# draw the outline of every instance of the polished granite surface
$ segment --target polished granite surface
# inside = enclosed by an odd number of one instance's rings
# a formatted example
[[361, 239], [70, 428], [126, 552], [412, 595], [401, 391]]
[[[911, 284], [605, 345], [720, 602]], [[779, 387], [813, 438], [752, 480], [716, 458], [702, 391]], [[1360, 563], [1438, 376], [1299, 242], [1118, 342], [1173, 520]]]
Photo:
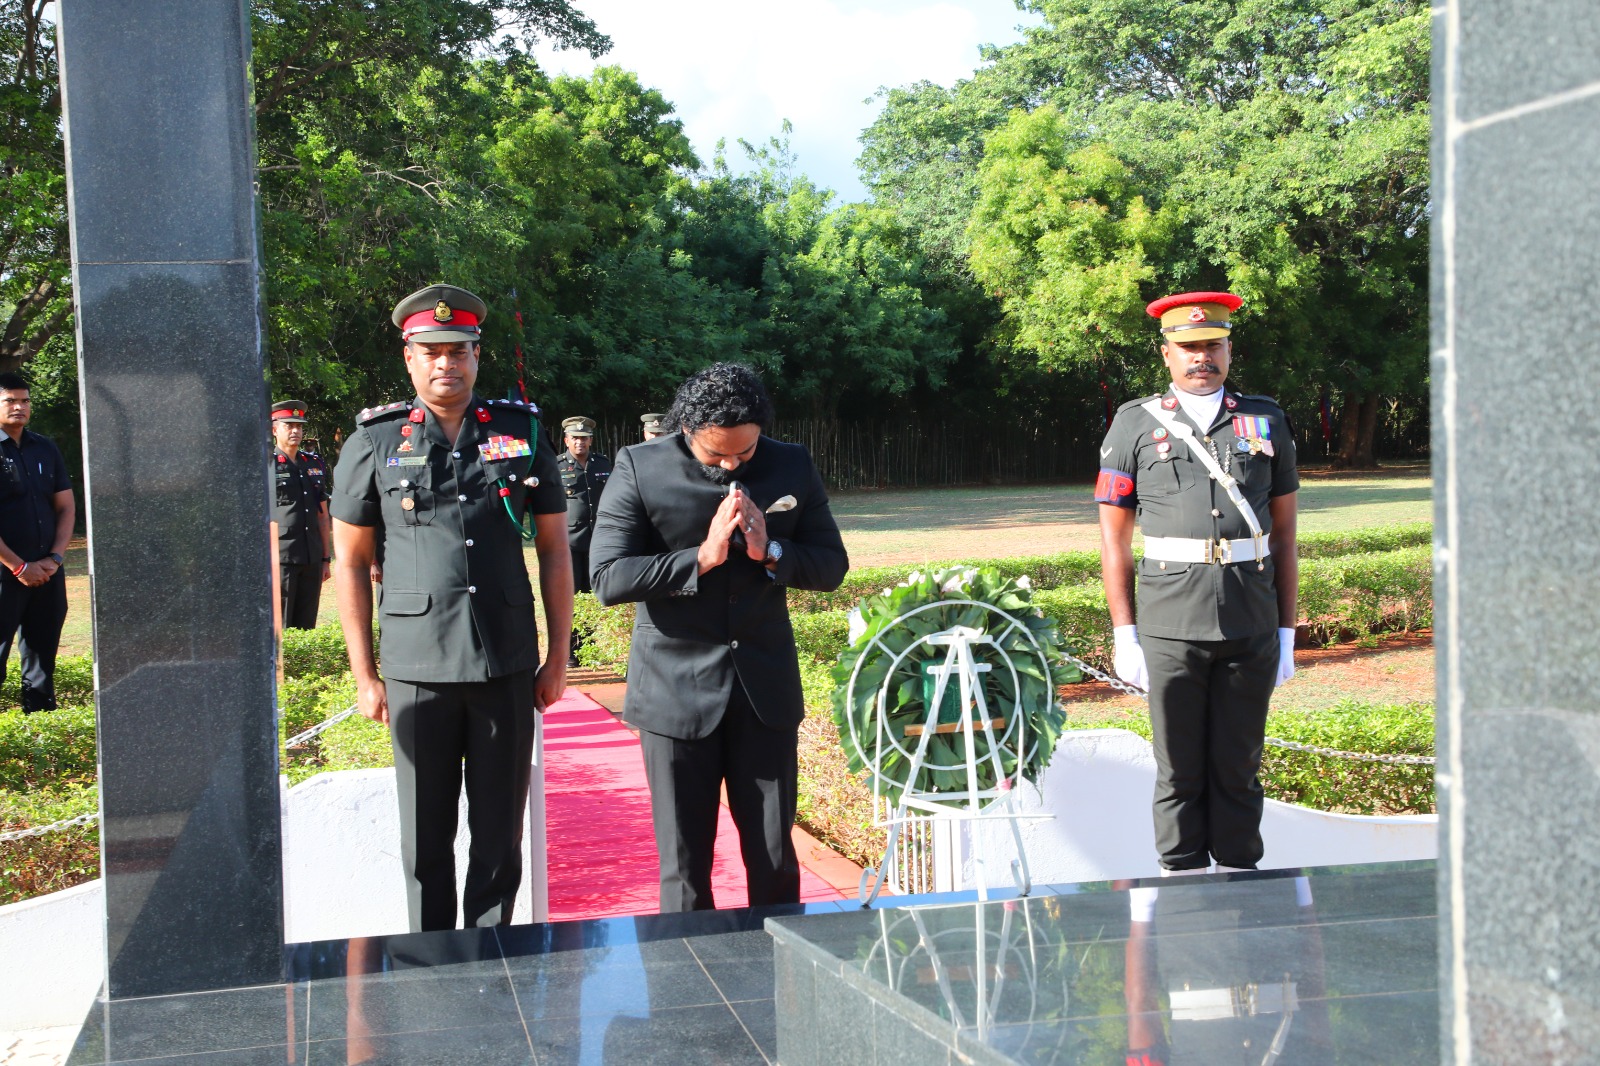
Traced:
[[1436, 878], [1430, 862], [1211, 876], [1063, 887], [1022, 900], [956, 903], [802, 918], [775, 918], [767, 924], [777, 941], [778, 1049], [785, 1066], [832, 1066], [844, 1046], [857, 1063], [1067, 1063], [1095, 1066], [1150, 1064], [1379, 1063], [1438, 1061]]
[[[1151, 895], [1104, 884], [1041, 887], [1032, 898], [977, 902], [971, 894], [889, 899], [872, 912], [842, 903], [560, 923], [291, 945], [286, 951], [286, 983], [103, 1003], [91, 1010], [70, 1063], [304, 1063], [771, 1064], [785, 1037], [784, 1066], [818, 1063], [1008, 1061], [1123, 1065], [1130, 1026], [1124, 991], [1130, 984], [1148, 997], [1140, 1032], [1170, 1031], [1171, 1064], [1236, 1060], [1195, 1053], [1217, 1031], [1251, 1023], [1270, 1041], [1283, 1013], [1267, 1009], [1287, 978], [1297, 1007], [1280, 1062], [1400, 1062], [1432, 1057], [1436, 1028], [1433, 868], [1425, 862], [1310, 871], [1311, 908], [1300, 907], [1292, 875], [1231, 875], [1127, 883], [1159, 888], [1143, 935], [1131, 936], [1130, 905]], [[1174, 1006], [1169, 985], [1184, 966], [1193, 990], [1255, 988], [1256, 1017], [1219, 1021], [1190, 1018], [1216, 1009], [1203, 995]], [[803, 954], [804, 965], [855, 977], [855, 996], [813, 979], [801, 988], [790, 963]]]

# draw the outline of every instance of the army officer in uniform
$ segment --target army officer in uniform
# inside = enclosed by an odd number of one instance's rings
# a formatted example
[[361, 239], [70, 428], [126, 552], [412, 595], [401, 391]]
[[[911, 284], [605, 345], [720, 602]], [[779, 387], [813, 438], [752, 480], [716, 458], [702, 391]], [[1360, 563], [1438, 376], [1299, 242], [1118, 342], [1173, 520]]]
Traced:
[[[575, 591], [592, 592], [589, 568], [589, 546], [599, 502], [612, 471], [611, 459], [592, 452], [595, 421], [583, 416], [574, 416], [563, 420], [563, 441], [565, 449], [556, 459], [566, 497], [568, 542], [571, 553]], [[578, 665], [576, 657], [580, 636], [575, 629], [571, 636], [569, 667]]]
[[[1253, 869], [1264, 853], [1260, 832], [1263, 798], [1258, 776], [1268, 704], [1274, 686], [1292, 676], [1297, 591], [1295, 446], [1285, 413], [1270, 397], [1241, 395], [1225, 388], [1231, 357], [1231, 314], [1242, 302], [1230, 293], [1184, 293], [1150, 303], [1147, 311], [1162, 322], [1161, 354], [1174, 384], [1164, 393], [1122, 405], [1104, 442], [1095, 494], [1100, 514], [1103, 578], [1115, 635], [1115, 669], [1121, 679], [1148, 689], [1157, 769], [1153, 819], [1160, 863], [1166, 871], [1204, 870], [1214, 861], [1222, 868]], [[1146, 537], [1135, 613], [1132, 541], [1136, 520]]]
[[669, 431], [665, 428], [665, 414], [656, 412], [649, 412], [641, 415], [642, 431], [642, 439], [647, 442], [665, 434]]
[[[485, 302], [454, 285], [433, 285], [407, 296], [393, 309], [415, 398], [363, 411], [339, 458], [332, 508], [340, 615], [362, 714], [389, 725], [395, 758], [409, 914], [412, 930], [454, 929], [457, 918], [454, 842], [463, 774], [467, 793], [471, 853], [461, 904], [466, 927], [509, 923], [521, 875], [521, 837], [538, 713], [564, 691], [573, 581], [555, 456], [538, 431], [538, 408], [519, 401], [482, 399], [474, 391]], [[547, 655], [541, 666], [532, 589], [523, 554], [525, 513], [531, 511], [543, 606], [549, 626]], [[380, 668], [373, 655], [371, 569], [380, 535], [384, 546]]]
[[278, 526], [278, 556], [283, 628], [313, 629], [317, 625], [322, 583], [330, 577], [329, 564], [331, 541], [325, 484], [326, 470], [319, 456], [300, 449], [307, 420], [305, 403], [297, 400], [283, 400], [272, 405], [271, 422], [276, 445], [271, 464], [274, 488], [272, 517]]

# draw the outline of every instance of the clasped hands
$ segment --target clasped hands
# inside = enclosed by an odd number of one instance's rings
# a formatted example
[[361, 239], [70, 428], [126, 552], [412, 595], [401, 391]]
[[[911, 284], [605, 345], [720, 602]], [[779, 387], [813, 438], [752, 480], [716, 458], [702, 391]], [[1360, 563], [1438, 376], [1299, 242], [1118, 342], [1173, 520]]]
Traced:
[[60, 564], [56, 563], [54, 559], [47, 556], [41, 559], [28, 562], [22, 572], [16, 575], [20, 583], [27, 587], [40, 587], [47, 583], [60, 568]]
[[737, 550], [730, 542], [735, 531], [743, 532], [745, 540], [745, 552], [754, 562], [763, 563], [766, 557], [768, 540], [764, 514], [742, 488], [734, 488], [725, 498], [713, 517], [705, 539], [698, 549], [698, 572], [702, 575], [725, 562], [732, 550]]

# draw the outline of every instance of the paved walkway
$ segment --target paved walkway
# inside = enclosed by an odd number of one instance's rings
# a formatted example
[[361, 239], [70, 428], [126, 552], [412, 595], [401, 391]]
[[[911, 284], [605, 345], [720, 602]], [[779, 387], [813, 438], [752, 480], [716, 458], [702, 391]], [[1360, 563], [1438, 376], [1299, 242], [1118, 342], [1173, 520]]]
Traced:
[[[638, 738], [599, 702], [573, 688], [544, 714], [549, 918], [554, 921], [657, 913], [658, 905], [658, 871], [647, 790]], [[802, 861], [801, 899], [807, 902], [842, 899], [854, 890], [858, 869], [797, 829], [796, 846]], [[725, 805], [721, 808], [712, 886], [719, 908], [746, 907], [747, 893], [736, 830]], [[607, 686], [595, 694], [619, 707], [620, 686]]]

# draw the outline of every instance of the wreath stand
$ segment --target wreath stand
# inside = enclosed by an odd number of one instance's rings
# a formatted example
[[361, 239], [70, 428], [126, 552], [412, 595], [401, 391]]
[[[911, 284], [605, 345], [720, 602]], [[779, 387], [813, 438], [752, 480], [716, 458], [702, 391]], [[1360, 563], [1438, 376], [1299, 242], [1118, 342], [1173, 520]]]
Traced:
[[[894, 657], [876, 696], [876, 758], [869, 761], [873, 782], [874, 812], [886, 812], [876, 823], [889, 829], [884, 859], [877, 867], [863, 870], [858, 892], [862, 907], [870, 907], [895, 872], [897, 848], [909, 826], [915, 844], [908, 849], [919, 863], [925, 828], [952, 831], [957, 822], [1008, 820], [1018, 856], [1010, 865], [1019, 896], [1029, 895], [1031, 884], [1019, 820], [1055, 817], [1047, 814], [1023, 814], [1018, 808], [1016, 794], [1005, 771], [1005, 754], [1019, 768], [1028, 754], [1026, 716], [1013, 707], [1008, 714], [992, 716], [982, 679], [994, 666], [977, 660], [973, 649], [991, 645], [1015, 680], [1015, 666], [996, 638], [981, 629], [958, 626], [915, 640]], [[908, 726], [903, 737], [892, 735], [885, 707], [899, 665], [922, 643], [945, 649], [943, 661], [924, 664], [934, 683], [922, 725]], [[926, 791], [913, 788], [922, 769], [951, 770], [965, 768], [966, 789], [953, 791]], [[942, 733], [959, 733], [964, 761], [956, 765], [932, 763], [927, 752], [932, 736]], [[977, 600], [930, 603], [896, 619], [884, 632], [922, 612], [954, 604], [978, 606], [1001, 617], [1027, 635], [1028, 627], [1001, 609]], [[883, 754], [891, 749], [909, 757], [909, 766], [902, 780], [892, 782], [883, 767]], [[959, 721], [940, 723], [941, 709], [953, 681], [957, 687]], [[979, 900], [989, 899], [984, 859], [973, 854]], [[979, 786], [979, 764], [986, 759], [991, 764], [996, 785], [986, 789]], [[899, 799], [891, 805], [884, 789], [890, 782], [900, 787]], [[849, 680], [850, 706], [863, 654]], [[1048, 666], [1046, 653], [1029, 634], [1034, 653]], [[987, 743], [987, 754], [977, 752], [976, 737], [980, 731]], [[872, 639], [886, 652], [878, 635]]]

